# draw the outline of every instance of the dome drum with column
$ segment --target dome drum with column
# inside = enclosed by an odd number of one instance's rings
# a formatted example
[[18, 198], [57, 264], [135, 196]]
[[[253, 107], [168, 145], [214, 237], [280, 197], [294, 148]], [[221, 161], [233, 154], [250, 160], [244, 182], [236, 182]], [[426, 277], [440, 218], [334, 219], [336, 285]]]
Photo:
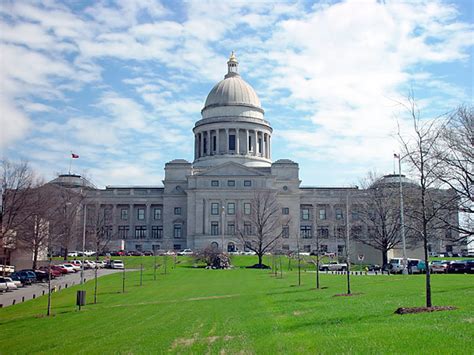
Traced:
[[223, 80], [216, 84], [207, 97], [205, 105], [201, 113], [203, 118], [197, 122], [193, 130], [195, 137], [195, 155], [194, 166], [199, 167], [205, 167], [218, 165], [230, 161], [253, 167], [267, 167], [271, 165], [271, 139], [272, 129], [268, 121], [264, 120], [264, 111], [261, 107], [260, 101], [253, 88], [242, 79], [238, 73], [238, 62], [233, 52], [228, 62], [228, 72]]

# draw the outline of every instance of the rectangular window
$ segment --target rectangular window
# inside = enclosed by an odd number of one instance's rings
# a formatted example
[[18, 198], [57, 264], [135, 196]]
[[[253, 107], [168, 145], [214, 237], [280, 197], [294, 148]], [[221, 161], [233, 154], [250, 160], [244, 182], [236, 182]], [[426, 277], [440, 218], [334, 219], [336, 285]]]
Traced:
[[235, 203], [233, 202], [229, 202], [227, 205], [227, 214], [230, 215], [234, 215], [235, 213]]
[[310, 213], [309, 209], [305, 208], [304, 207], [301, 211], [301, 216], [302, 220], [309, 220], [310, 218]]
[[129, 226], [119, 226], [118, 229], [118, 235], [119, 239], [127, 239], [129, 234]]
[[231, 187], [234, 187], [235, 185], [235, 180], [228, 180], [227, 185]]
[[182, 236], [182, 225], [180, 224], [174, 224], [173, 233], [174, 238], [181, 238]]
[[320, 251], [324, 253], [328, 252], [328, 245], [322, 244], [320, 246]]
[[153, 244], [152, 247], [152, 249], [154, 253], [161, 249], [159, 244]]
[[145, 220], [145, 209], [143, 208], [138, 208], [137, 211], [137, 219], [140, 220]]
[[246, 215], [250, 215], [251, 213], [251, 204], [249, 203], [244, 203], [244, 214]]
[[312, 237], [312, 227], [310, 226], [300, 226], [300, 236], [305, 239], [313, 238]]
[[234, 235], [235, 233], [235, 223], [231, 222], [227, 224], [227, 234], [230, 235]]
[[181, 249], [181, 244], [173, 244], [173, 249], [176, 250], [181, 250], [182, 248]]
[[203, 152], [205, 156], [207, 153], [207, 139], [208, 138], [204, 137], [204, 141]]
[[258, 153], [260, 153], [261, 155], [262, 151], [262, 139], [260, 138], [258, 138]]
[[289, 238], [289, 226], [283, 226], [282, 229], [282, 237], [285, 238]]
[[211, 235], [219, 235], [219, 223], [217, 222], [211, 222]]
[[319, 237], [326, 238], [330, 237], [329, 236], [329, 228], [327, 227], [321, 227], [319, 228], [318, 229], [318, 233]]
[[338, 220], [342, 220], [343, 218], [343, 212], [341, 208], [336, 208], [335, 212], [336, 214], [336, 219]]
[[211, 182], [211, 186], [214, 187], [218, 187], [219, 185], [219, 181], [217, 180], [212, 180]]
[[122, 209], [121, 210], [121, 220], [128, 220], [128, 209], [124, 208]]
[[219, 203], [211, 203], [211, 215], [219, 215]]
[[338, 227], [336, 231], [337, 235], [338, 238], [342, 238], [345, 237], [345, 227]]
[[356, 221], [360, 219], [359, 216], [359, 212], [357, 210], [353, 210], [355, 211], [352, 211], [352, 215], [351, 217], [353, 221]]
[[235, 135], [229, 135], [229, 150], [231, 151], [235, 151], [236, 143], [236, 139]]
[[248, 151], [253, 151], [252, 146], [252, 138], [253, 137], [249, 136], [248, 145]]
[[142, 251], [142, 249], [143, 249], [141, 244], [136, 244], [135, 246], [135, 250], [138, 251]]
[[215, 136], [213, 136], [213, 151], [217, 151], [217, 137]]
[[327, 216], [326, 215], [326, 210], [324, 207], [323, 209], [319, 209], [319, 219], [322, 220], [326, 220]]
[[289, 215], [289, 208], [287, 207], [283, 207], [282, 210], [282, 214], [285, 215]]
[[344, 249], [344, 245], [338, 245], [337, 250], [338, 248], [338, 254], [342, 254], [343, 253], [345, 248]]
[[162, 239], [163, 237], [163, 227], [161, 226], [152, 226], [152, 233], [151, 238], [154, 239]]
[[250, 180], [244, 180], [244, 186], [247, 187], [251, 187], [252, 185], [252, 181]]
[[162, 209], [160, 208], [154, 208], [153, 212], [154, 216], [154, 220], [161, 220], [162, 216]]
[[303, 250], [305, 252], [311, 252], [311, 246], [309, 245], [304, 245]]
[[135, 229], [135, 238], [138, 239], [142, 239], [146, 238], [147, 227], [145, 226], [136, 226]]
[[181, 215], [181, 207], [175, 207], [174, 210], [174, 214], [177, 215]]
[[283, 244], [282, 246], [282, 250], [288, 251], [289, 249], [289, 245], [287, 244]]
[[252, 225], [249, 223], [244, 223], [244, 234], [247, 235], [252, 235]]

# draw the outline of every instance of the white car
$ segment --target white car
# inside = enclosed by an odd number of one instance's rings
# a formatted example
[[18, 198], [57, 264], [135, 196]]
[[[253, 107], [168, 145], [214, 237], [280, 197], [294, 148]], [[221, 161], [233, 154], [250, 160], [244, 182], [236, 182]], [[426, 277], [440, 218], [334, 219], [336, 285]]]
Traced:
[[15, 267], [11, 265], [0, 265], [0, 274], [3, 274], [5, 272], [6, 274], [10, 274], [14, 272], [15, 272]]
[[120, 260], [111, 260], [110, 263], [110, 268], [115, 269], [124, 269], [124, 263]]
[[5, 284], [6, 284], [6, 291], [12, 290], [16, 290], [17, 289], [17, 285], [9, 278], [0, 277], [0, 283]]
[[0, 292], [6, 292], [8, 290], [7, 283], [5, 282], [0, 282]]
[[347, 263], [341, 263], [334, 261], [326, 264], [322, 264], [319, 266], [319, 270], [322, 271], [346, 271], [347, 269]]
[[85, 268], [90, 269], [94, 269], [96, 267], [96, 263], [94, 261], [86, 260], [85, 259], [84, 266]]
[[104, 261], [98, 261], [96, 262], [95, 263], [95, 267], [98, 268], [104, 268], [106, 264]]
[[70, 257], [78, 257], [79, 255], [80, 254], [76, 251], [71, 251], [73, 252], [68, 252], [67, 256]]
[[3, 277], [8, 281], [6, 282], [11, 282], [15, 284], [17, 288], [22, 287], [23, 287], [23, 285], [21, 281], [11, 279], [10, 277]]
[[179, 256], [193, 255], [194, 254], [192, 250], [190, 249], [184, 249], [176, 254]]
[[72, 264], [61, 264], [57, 266], [62, 267], [66, 269], [68, 273], [75, 273], [76, 271], [76, 270]]

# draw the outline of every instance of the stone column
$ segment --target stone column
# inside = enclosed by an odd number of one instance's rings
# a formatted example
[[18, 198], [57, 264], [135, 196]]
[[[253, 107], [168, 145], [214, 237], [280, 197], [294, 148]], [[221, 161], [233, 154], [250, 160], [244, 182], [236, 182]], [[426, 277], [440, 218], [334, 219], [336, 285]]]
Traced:
[[249, 153], [249, 130], [247, 129], [245, 129], [246, 135], [245, 134], [246, 138], [245, 147], [244, 151], [247, 156]]
[[227, 127], [225, 130], [225, 135], [226, 139], [225, 137], [226, 145], [225, 150], [224, 150], [226, 154], [229, 154], [229, 130]]
[[268, 135], [268, 159], [272, 160], [271, 159], [271, 135]]
[[151, 210], [150, 206], [151, 207], [150, 203], [147, 203], [146, 206], [145, 214], [146, 218], [145, 220], [147, 229], [146, 239], [148, 239], [148, 241], [151, 237]]
[[200, 134], [201, 142], [200, 147], [201, 145], [200, 150], [200, 157], [203, 157], [204, 155], [204, 136], [202, 131], [201, 133], [198, 134]]
[[262, 140], [262, 157], [266, 158], [266, 146], [265, 137], [267, 135], [263, 132], [261, 132]]
[[258, 152], [257, 154], [258, 148], [258, 134], [257, 130], [254, 130], [254, 150], [253, 155], [256, 156], [257, 156]]
[[129, 204], [129, 222], [130, 228], [129, 233], [130, 239], [135, 239], [135, 221], [134, 206], [133, 204]]
[[235, 146], [236, 154], [240, 154], [240, 142], [239, 135], [240, 129], [237, 128], [235, 131]]

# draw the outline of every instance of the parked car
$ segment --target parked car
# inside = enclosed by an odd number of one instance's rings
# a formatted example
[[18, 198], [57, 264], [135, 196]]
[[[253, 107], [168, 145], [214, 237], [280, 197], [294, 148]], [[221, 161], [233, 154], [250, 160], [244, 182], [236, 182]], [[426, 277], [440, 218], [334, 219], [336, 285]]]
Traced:
[[51, 268], [50, 270], [48, 266], [43, 266], [38, 269], [47, 273], [48, 273], [48, 270], [51, 274], [51, 278], [55, 278], [61, 276], [62, 274], [63, 273], [59, 270], [55, 268], [54, 269], [52, 264]]
[[322, 271], [343, 271], [347, 270], [347, 264], [345, 263], [340, 263], [335, 261], [324, 264], [322, 264], [319, 266], [319, 270]]
[[8, 287], [6, 282], [0, 282], [0, 292], [4, 292], [8, 291]]
[[71, 264], [62, 264], [58, 265], [58, 267], [65, 268], [67, 271], [67, 273], [73, 273], [77, 272], [73, 265]]
[[466, 261], [456, 260], [451, 262], [450, 261], [447, 272], [450, 273], [464, 273], [466, 269]]
[[171, 256], [177, 255], [176, 254], [174, 251], [170, 250], [169, 250], [162, 255]]
[[68, 269], [61, 265], [52, 265], [51, 267], [52, 271], [57, 271], [61, 273], [62, 276], [62, 274], [66, 274], [68, 273]]
[[111, 260], [110, 263], [110, 268], [113, 269], [124, 269], [124, 265], [123, 261], [119, 260]]
[[8, 279], [4, 277], [0, 277], [0, 284], [6, 284], [6, 291], [16, 290], [17, 289], [17, 285], [14, 283], [12, 279], [8, 278]]
[[408, 272], [409, 274], [418, 273], [422, 273], [426, 272], [426, 265], [424, 261], [419, 259], [408, 259]]
[[151, 251], [146, 251], [142, 253], [144, 254], [142, 255], [147, 256], [152, 256], [155, 254]]
[[8, 277], [4, 277], [7, 281], [8, 282], [13, 282], [16, 286], [17, 288], [22, 287], [23, 287], [23, 283], [22, 285], [21, 281], [15, 280], [11, 279], [13, 278]]
[[368, 266], [368, 270], [371, 271], [375, 271], [373, 272], [377, 271], [377, 272], [382, 270], [381, 266], [376, 264], [372, 264]]
[[69, 257], [77, 257], [79, 256], [79, 252], [75, 251], [70, 251], [72, 252], [68, 252], [67, 255]]
[[81, 270], [81, 266], [80, 266], [76, 264], [70, 263], [63, 263], [64, 266], [68, 267], [68, 266], [72, 267], [75, 272], [77, 272]]
[[36, 282], [36, 275], [34, 272], [28, 271], [19, 271], [11, 274], [10, 277], [14, 280], [21, 281], [23, 285], [27, 284], [31, 284], [34, 282]]
[[126, 255], [133, 256], [143, 256], [143, 253], [140, 251], [131, 251]]
[[192, 250], [190, 249], [184, 249], [177, 253], [178, 256], [180, 256], [193, 255], [194, 254]]
[[430, 273], [447, 273], [448, 271], [448, 267], [450, 262], [445, 260], [440, 260], [438, 261], [433, 261], [431, 262], [429, 267], [430, 269]]
[[467, 273], [473, 274], [474, 272], [474, 260], [466, 260], [465, 271]]
[[104, 268], [106, 266], [106, 262], [104, 261], [96, 261], [95, 263], [95, 267], [98, 268]]
[[79, 267], [80, 270], [82, 267], [82, 261], [80, 260], [73, 260], [69, 262], [71, 263], [71, 264], [77, 267]]

